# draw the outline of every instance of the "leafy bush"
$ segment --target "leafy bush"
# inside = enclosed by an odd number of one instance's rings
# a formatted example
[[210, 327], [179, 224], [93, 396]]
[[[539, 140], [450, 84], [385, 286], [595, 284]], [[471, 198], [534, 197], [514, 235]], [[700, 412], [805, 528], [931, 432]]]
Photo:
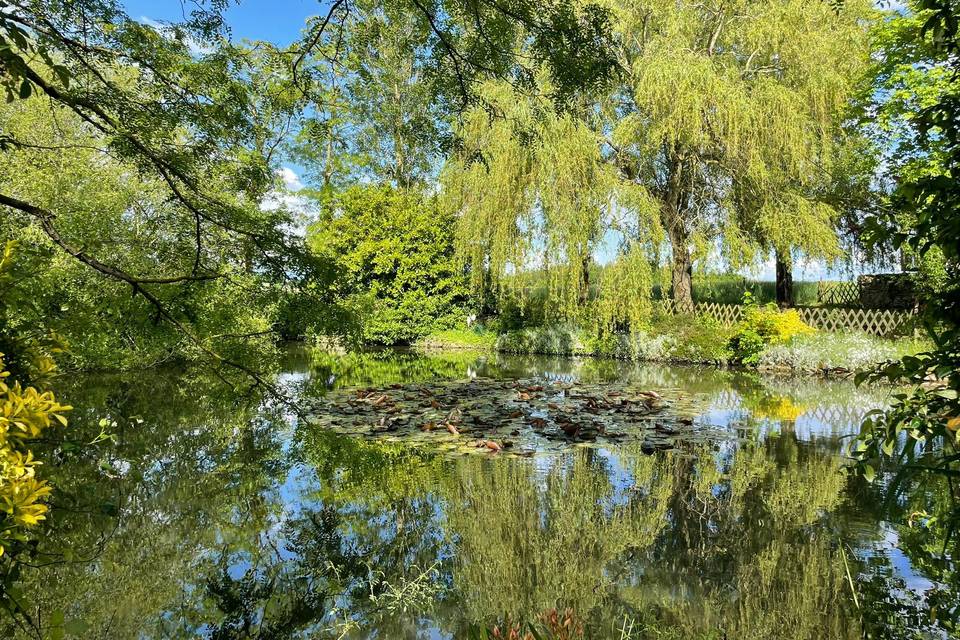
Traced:
[[709, 316], [675, 316], [670, 320], [668, 325], [660, 324], [665, 334], [671, 336], [674, 342], [669, 359], [680, 361], [704, 363], [725, 363], [731, 359], [730, 342], [731, 330]]
[[649, 327], [629, 333], [608, 333], [585, 341], [587, 354], [636, 361], [674, 361], [704, 363], [724, 363], [730, 359], [729, 342], [731, 330], [711, 317], [690, 315], [682, 316], [671, 315], [656, 318]]
[[333, 285], [338, 296], [350, 300], [349, 306], [360, 309], [363, 337], [366, 342], [378, 344], [409, 344], [432, 332], [462, 327], [467, 294], [465, 279], [453, 256], [453, 216], [439, 209], [433, 199], [411, 190], [396, 189], [388, 186], [356, 186], [328, 196], [322, 204], [322, 217], [308, 230], [308, 244], [317, 256], [335, 264], [340, 276]]
[[781, 310], [774, 304], [758, 305], [749, 292], [744, 295], [744, 318], [739, 324], [729, 343], [733, 359], [744, 364], [757, 364], [761, 354], [768, 345], [784, 345], [796, 336], [813, 334], [816, 330], [804, 322], [795, 309]]
[[639, 331], [625, 338], [630, 350], [631, 359], [638, 361], [666, 361], [672, 358], [677, 349], [677, 336], [665, 334], [657, 334], [645, 331]]
[[28, 442], [38, 438], [46, 431], [57, 424], [65, 427], [68, 421], [63, 414], [72, 408], [57, 402], [52, 392], [42, 392], [31, 386], [23, 388], [19, 381], [11, 381], [0, 353], [0, 555], [17, 543], [26, 541], [25, 529], [36, 525], [43, 520], [48, 509], [45, 501], [51, 490], [50, 485], [36, 477], [36, 468], [39, 464], [28, 447]]
[[[25, 529], [39, 524], [47, 510], [45, 501], [52, 488], [36, 476], [36, 467], [41, 463], [35, 459], [27, 443], [40, 437], [51, 427], [57, 425], [66, 426], [68, 420], [62, 415], [72, 408], [58, 403], [52, 392], [39, 390], [33, 386], [23, 386], [28, 381], [40, 383], [56, 370], [52, 355], [56, 338], [38, 332], [36, 327], [20, 325], [17, 321], [31, 301], [16, 284], [19, 276], [14, 258], [15, 243], [7, 242], [0, 260], [0, 342], [8, 354], [0, 353], [0, 554], [9, 553], [12, 547], [27, 540]], [[8, 367], [8, 361], [14, 361], [18, 366], [12, 372]]]
[[628, 336], [623, 334], [608, 332], [601, 332], [588, 338], [585, 345], [587, 352], [594, 355], [618, 359], [627, 359], [632, 356]]
[[501, 352], [525, 354], [564, 355], [582, 355], [590, 353], [589, 340], [582, 332], [575, 328], [564, 325], [533, 327], [509, 331], [498, 337], [496, 344], [496, 349]]
[[729, 345], [733, 359], [744, 364], [756, 364], [760, 355], [767, 345], [767, 340], [756, 331], [748, 327], [743, 327], [736, 332], [730, 340]]

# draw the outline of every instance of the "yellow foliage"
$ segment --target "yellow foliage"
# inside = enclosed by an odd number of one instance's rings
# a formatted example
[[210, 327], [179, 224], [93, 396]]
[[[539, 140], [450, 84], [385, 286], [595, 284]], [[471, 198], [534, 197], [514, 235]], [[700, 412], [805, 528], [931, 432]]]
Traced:
[[796, 310], [790, 309], [791, 310], [781, 311], [776, 316], [773, 325], [773, 330], [770, 341], [783, 343], [787, 342], [797, 335], [805, 335], [814, 333], [817, 330], [804, 322]]
[[794, 404], [790, 397], [785, 397], [767, 398], [763, 398], [754, 409], [754, 414], [758, 416], [783, 421], [796, 421], [806, 410], [805, 406]]
[[804, 322], [796, 310], [792, 309], [782, 311], [772, 304], [762, 306], [754, 305], [748, 305], [746, 309], [743, 323], [745, 327], [753, 330], [770, 344], [785, 344], [795, 336], [815, 333], [815, 329]]
[[44, 519], [48, 508], [45, 501], [51, 490], [50, 485], [36, 477], [36, 468], [40, 464], [28, 447], [28, 442], [39, 437], [46, 430], [55, 425], [67, 426], [67, 419], [63, 414], [72, 408], [57, 402], [52, 391], [42, 392], [33, 387], [23, 388], [19, 382], [11, 382], [0, 353], [0, 555], [12, 540], [23, 540], [22, 528], [34, 526]]

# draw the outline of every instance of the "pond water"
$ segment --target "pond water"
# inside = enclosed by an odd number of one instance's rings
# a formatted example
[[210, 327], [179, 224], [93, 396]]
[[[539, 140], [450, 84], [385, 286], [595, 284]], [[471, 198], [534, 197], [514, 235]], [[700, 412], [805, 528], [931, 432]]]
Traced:
[[[275, 403], [233, 397], [216, 378], [200, 371], [94, 376], [61, 381], [58, 395], [75, 406], [67, 441], [44, 450], [46, 475], [56, 486], [51, 527], [18, 587], [44, 637], [56, 637], [63, 629], [85, 638], [471, 638], [491, 629], [538, 622], [544, 638], [948, 638], [957, 613], [958, 586], [953, 564], [917, 528], [908, 525], [911, 503], [885, 500], [884, 487], [842, 474], [844, 445], [866, 411], [883, 403], [890, 389], [854, 387], [850, 382], [766, 377], [746, 372], [590, 360], [389, 352], [332, 357], [294, 351], [278, 375], [278, 384], [311, 407], [332, 390], [470, 378], [615, 385], [617, 389], [653, 390], [670, 400], [673, 412], [693, 419], [690, 428], [653, 452], [639, 440], [581, 442], [535, 439], [533, 455], [463, 454], [393, 434], [374, 438], [333, 433]], [[0, 636], [31, 637], [31, 632], [3, 619]]]

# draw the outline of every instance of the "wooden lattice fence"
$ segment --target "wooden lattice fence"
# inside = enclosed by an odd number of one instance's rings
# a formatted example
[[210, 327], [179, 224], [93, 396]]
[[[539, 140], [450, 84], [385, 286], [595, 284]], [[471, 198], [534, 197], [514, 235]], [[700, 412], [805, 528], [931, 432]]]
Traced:
[[[838, 402], [834, 405], [828, 399], [825, 404], [808, 405], [805, 401], [796, 400], [797, 406], [802, 409], [800, 415], [812, 418], [821, 423], [844, 425], [859, 425], [868, 409], [861, 404]], [[745, 408], [744, 396], [737, 392], [727, 389], [718, 392], [711, 397], [711, 404], [714, 409], [727, 411]]]
[[[795, 308], [806, 323], [822, 331], [837, 332], [852, 330], [860, 331], [880, 336], [890, 336], [906, 332], [912, 323], [915, 315], [911, 312], [883, 309], [807, 307]], [[744, 307], [740, 305], [712, 303], [695, 303], [692, 308], [678, 305], [671, 300], [663, 300], [659, 302], [661, 312], [667, 315], [688, 314], [711, 317], [725, 326], [732, 326], [742, 320]]]
[[851, 306], [860, 306], [860, 288], [858, 282], [826, 282], [822, 281], [818, 282], [817, 293], [817, 300], [819, 304], [824, 305]]
[[692, 314], [711, 317], [718, 321], [725, 326], [731, 326], [743, 319], [743, 305], [715, 303], [695, 303], [692, 307], [679, 304], [670, 299], [659, 301], [661, 305], [661, 311], [666, 315]]
[[818, 329], [831, 332], [849, 330], [853, 329], [881, 336], [889, 336], [904, 332], [913, 321], [914, 313], [885, 309], [807, 307], [798, 309], [803, 320], [808, 324]]

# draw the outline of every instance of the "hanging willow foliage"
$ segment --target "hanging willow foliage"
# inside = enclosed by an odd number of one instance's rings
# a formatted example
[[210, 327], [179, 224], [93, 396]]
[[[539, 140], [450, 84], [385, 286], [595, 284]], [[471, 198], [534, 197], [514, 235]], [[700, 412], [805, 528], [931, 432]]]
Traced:
[[649, 256], [639, 244], [634, 244], [607, 266], [602, 275], [599, 292], [596, 302], [596, 321], [601, 331], [615, 331], [626, 327], [639, 328], [652, 314], [652, 305], [649, 293], [653, 274]]
[[535, 197], [533, 152], [526, 140], [535, 127], [535, 116], [528, 101], [518, 99], [511, 86], [489, 82], [483, 92], [489, 108], [475, 107], [464, 114], [458, 133], [462, 143], [460, 153], [448, 162], [442, 174], [442, 203], [460, 214], [456, 238], [457, 253], [470, 268], [471, 282], [475, 289], [482, 290], [495, 286], [503, 275], [525, 265], [531, 245], [524, 232], [528, 228]]
[[479, 90], [485, 104], [467, 111], [458, 132], [463, 148], [446, 166], [442, 176], [444, 202], [458, 213], [457, 250], [470, 272], [473, 285], [477, 291], [494, 290], [504, 296], [524, 296], [535, 276], [546, 279], [546, 313], [559, 318], [576, 318], [593, 301], [589, 273], [594, 254], [610, 229], [618, 230], [620, 239], [633, 242], [629, 260], [617, 260], [617, 273], [630, 269], [630, 284], [603, 276], [597, 288], [615, 287], [626, 306], [618, 307], [618, 314], [627, 309], [643, 314], [630, 317], [637, 324], [648, 318], [651, 278], [650, 255], [641, 257], [641, 248], [657, 246], [656, 204], [645, 190], [626, 181], [602, 153], [602, 137], [582, 119], [555, 110], [552, 103], [543, 97], [522, 94], [505, 82], [488, 82]]
[[800, 250], [809, 256], [833, 259], [840, 255], [835, 228], [840, 211], [823, 197], [836, 173], [844, 173], [836, 164], [850, 159], [847, 147], [860, 141], [841, 128], [844, 118], [869, 66], [868, 22], [877, 13], [867, 0], [846, 1], [840, 8], [817, 0], [717, 0], [702, 2], [647, 0], [626, 3], [610, 1], [607, 7], [613, 12], [621, 66], [627, 70], [627, 100], [617, 101], [611, 116], [614, 141], [642, 184], [654, 191], [663, 188], [672, 163], [682, 162], [690, 181], [686, 186], [683, 221], [690, 235], [709, 227], [720, 235], [732, 263], [755, 261], [758, 252]]
[[[836, 174], [849, 175], [850, 147], [861, 142], [842, 128], [844, 116], [868, 69], [867, 21], [875, 13], [869, 0], [851, 0], [838, 9], [820, 0], [699, 0], [639, 0], [628, 2], [609, 0], [613, 41], [621, 72], [618, 82], [591, 97], [581, 96], [577, 114], [557, 110], [549, 99], [549, 78], [540, 77], [537, 95], [523, 94], [505, 82], [488, 82], [480, 88], [481, 104], [464, 114], [457, 133], [462, 146], [446, 165], [442, 184], [448, 204], [459, 214], [458, 249], [479, 291], [524, 291], [534, 274], [547, 274], [549, 310], [570, 318], [594, 301], [602, 323], [641, 322], [648, 311], [652, 268], [667, 234], [672, 244], [674, 291], [689, 297], [689, 260], [709, 255], [719, 241], [729, 262], [740, 267], [773, 250], [786, 255], [798, 250], [811, 257], [835, 259], [841, 255], [836, 229], [840, 214], [837, 201], [828, 197]], [[609, 245], [611, 236], [620, 239], [619, 258], [605, 268], [600, 283], [589, 283], [589, 263], [601, 244]]]

